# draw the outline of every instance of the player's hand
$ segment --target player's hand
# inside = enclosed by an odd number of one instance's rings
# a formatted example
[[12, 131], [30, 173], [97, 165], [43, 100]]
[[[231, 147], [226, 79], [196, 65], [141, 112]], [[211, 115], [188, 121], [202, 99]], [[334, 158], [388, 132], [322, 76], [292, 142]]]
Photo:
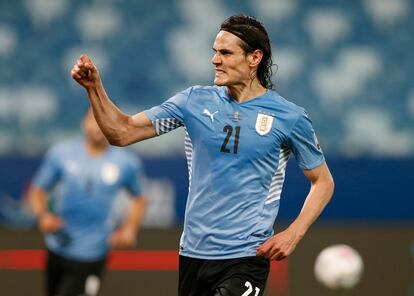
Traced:
[[109, 244], [113, 247], [123, 248], [127, 247], [134, 247], [136, 244], [136, 231], [135, 231], [130, 228], [124, 227], [122, 227], [113, 232], [109, 239]]
[[71, 71], [71, 75], [74, 80], [87, 89], [93, 87], [100, 79], [99, 71], [97, 69], [90, 58], [86, 55], [81, 55], [78, 61], [73, 67]]
[[57, 216], [51, 213], [48, 212], [43, 214], [38, 218], [38, 226], [41, 232], [46, 233], [52, 233], [56, 232], [63, 227], [63, 220]]
[[292, 253], [296, 247], [300, 239], [295, 232], [289, 229], [285, 230], [275, 235], [270, 238], [263, 244], [257, 249], [256, 256], [262, 256], [271, 260], [275, 260], [279, 261], [284, 259]]

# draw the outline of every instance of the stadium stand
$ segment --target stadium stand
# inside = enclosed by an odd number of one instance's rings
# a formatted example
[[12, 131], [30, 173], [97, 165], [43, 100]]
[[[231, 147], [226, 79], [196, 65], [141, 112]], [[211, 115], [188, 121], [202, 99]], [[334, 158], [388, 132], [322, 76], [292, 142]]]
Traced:
[[[414, 89], [410, 80], [414, 67], [412, 28], [414, 27], [413, 1], [404, 0], [300, 1], [296, 0], [220, 1], [187, 0], [173, 1], [110, 1], [26, 0], [24, 1], [0, 1], [0, 143], [0, 154], [16, 153], [33, 154], [41, 152], [56, 140], [78, 132], [77, 120], [85, 109], [84, 93], [71, 81], [69, 70], [80, 53], [89, 53], [99, 65], [110, 94], [124, 109], [131, 113], [158, 104], [179, 90], [193, 84], [212, 84], [211, 45], [219, 23], [230, 14], [241, 12], [254, 15], [263, 21], [269, 29], [273, 41], [274, 61], [278, 66], [274, 79], [281, 94], [308, 109], [325, 150], [329, 154], [348, 155], [405, 156], [414, 154]], [[176, 149], [161, 149], [161, 153], [183, 153], [179, 145], [175, 145]], [[145, 153], [149, 150], [144, 144], [140, 149]]]

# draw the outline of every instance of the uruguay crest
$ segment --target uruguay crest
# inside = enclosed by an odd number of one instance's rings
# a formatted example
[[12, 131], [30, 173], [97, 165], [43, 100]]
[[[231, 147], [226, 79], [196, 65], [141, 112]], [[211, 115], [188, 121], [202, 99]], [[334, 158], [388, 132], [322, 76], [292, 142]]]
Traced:
[[259, 135], [263, 136], [269, 133], [270, 129], [271, 130], [274, 117], [273, 116], [260, 113], [257, 116], [256, 123], [255, 127], [257, 132]]
[[101, 171], [101, 175], [103, 182], [107, 185], [113, 185], [118, 179], [120, 173], [120, 169], [119, 168], [116, 164], [111, 163], [107, 163], [105, 164], [104, 164]]

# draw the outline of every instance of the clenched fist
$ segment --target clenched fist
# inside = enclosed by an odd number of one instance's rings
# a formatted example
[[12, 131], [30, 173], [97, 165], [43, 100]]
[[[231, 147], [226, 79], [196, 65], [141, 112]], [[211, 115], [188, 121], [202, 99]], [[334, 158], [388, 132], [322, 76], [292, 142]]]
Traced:
[[71, 75], [74, 80], [87, 89], [95, 86], [100, 80], [100, 76], [98, 71], [96, 67], [93, 63], [91, 59], [86, 55], [81, 55], [79, 59], [71, 71]]

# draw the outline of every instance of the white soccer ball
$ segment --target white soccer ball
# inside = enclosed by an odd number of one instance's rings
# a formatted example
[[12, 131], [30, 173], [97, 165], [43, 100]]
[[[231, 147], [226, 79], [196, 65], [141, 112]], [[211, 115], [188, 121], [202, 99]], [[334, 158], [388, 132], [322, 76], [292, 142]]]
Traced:
[[348, 245], [339, 244], [330, 246], [322, 250], [317, 257], [315, 262], [314, 271], [317, 280], [329, 288], [334, 289], [349, 289], [354, 287], [361, 279], [364, 267], [362, 258], [357, 251]]

